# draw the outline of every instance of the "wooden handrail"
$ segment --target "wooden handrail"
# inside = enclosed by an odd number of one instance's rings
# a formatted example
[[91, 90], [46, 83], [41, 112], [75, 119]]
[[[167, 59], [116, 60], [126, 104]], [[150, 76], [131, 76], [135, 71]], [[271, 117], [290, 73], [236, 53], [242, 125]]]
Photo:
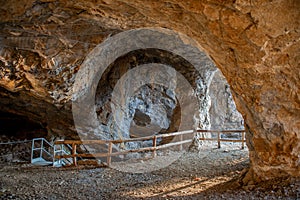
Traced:
[[197, 129], [197, 132], [215, 132], [226, 133], [224, 134], [229, 133], [236, 133], [234, 132], [238, 133], [240, 132], [241, 133], [246, 131], [244, 130], [207, 130]]
[[[54, 144], [57, 145], [61, 144], [72, 145], [72, 155], [55, 155], [55, 159], [71, 158], [73, 159], [73, 163], [76, 167], [77, 163], [77, 157], [88, 158], [92, 157], [97, 158], [106, 157], [108, 167], [111, 163], [111, 157], [113, 156], [122, 155], [130, 153], [148, 151], [152, 151], [153, 157], [156, 157], [156, 152], [157, 150], [174, 146], [180, 145], [180, 150], [182, 149], [182, 145], [193, 141], [193, 139], [182, 140], [182, 136], [188, 134], [193, 134], [195, 130], [186, 130], [188, 131], [183, 131], [156, 135], [144, 137], [119, 140], [73, 140], [55, 141]], [[198, 138], [198, 140], [218, 141], [218, 148], [221, 148], [220, 142], [242, 142], [242, 149], [244, 149], [245, 135], [245, 130], [205, 130], [197, 129], [196, 132], [200, 132], [207, 133], [209, 132], [214, 133], [214, 132], [218, 134], [218, 138]], [[128, 142], [141, 141], [145, 141], [148, 140], [153, 140], [153, 147], [148, 147], [116, 152], [112, 152], [112, 148], [113, 144], [118, 144]], [[82, 154], [84, 153], [78, 154], [76, 151], [77, 145], [85, 145], [88, 144], [108, 144], [108, 153], [96, 153], [90, 154], [92, 153]], [[180, 141], [157, 146], [157, 138], [171, 137], [169, 136], [180, 136]], [[242, 140], [224, 139], [220, 138], [220, 133], [242, 133]]]
[[219, 141], [217, 138], [197, 138], [200, 140], [205, 141], [203, 140], [212, 141], [229, 142], [244, 142], [242, 141], [246, 142], [246, 140], [231, 139], [221, 139], [220, 137]]
[[136, 149], [126, 150], [126, 151], [102, 153], [84, 154], [78, 154], [72, 155], [74, 154], [68, 155], [59, 155], [54, 157], [58, 159], [67, 158], [80, 157], [96, 157], [96, 158], [112, 156], [128, 154], [129, 153], [141, 152], [146, 151], [152, 151], [162, 149], [187, 143], [192, 142], [191, 138], [190, 140], [186, 140], [178, 142], [171, 143], [169, 144], [165, 144], [160, 146], [152, 147], [148, 147]]
[[189, 130], [187, 131], [176, 132], [165, 134], [160, 134], [151, 136], [136, 138], [127, 139], [123, 140], [59, 140], [54, 142], [54, 144], [71, 144], [69, 145], [75, 144], [79, 145], [84, 144], [107, 144], [111, 142], [114, 144], [122, 143], [126, 142], [143, 141], [147, 140], [151, 140], [155, 137], [154, 136], [157, 138], [161, 138], [173, 136], [189, 134], [194, 133], [194, 131], [193, 130]]
[[[146, 137], [134, 138], [122, 140], [67, 140], [55, 141], [55, 144], [78, 144], [76, 145], [85, 144], [107, 144], [110, 142], [112, 142], [114, 144], [122, 143], [126, 142], [143, 141], [147, 140], [151, 140], [155, 137], [153, 136], [148, 136]], [[161, 138], [173, 136], [189, 134], [194, 133], [194, 131], [192, 130], [188, 130], [186, 131], [176, 132], [164, 134], [160, 134], [156, 135], [155, 134], [156, 138]], [[244, 130], [220, 130], [205, 130], [197, 129], [197, 132], [212, 132], [228, 133], [241, 132], [241, 133], [246, 131]]]
[[[245, 130], [205, 130], [197, 129], [197, 132], [210, 133], [217, 133], [217, 138], [198, 138], [198, 140], [207, 141], [217, 141], [218, 145], [218, 148], [221, 148], [221, 142], [241, 142], [242, 144], [241, 150], [242, 149], [244, 149], [244, 143], [246, 142], [245, 137]], [[237, 133], [242, 133], [242, 138], [241, 140], [237, 139], [223, 139], [220, 137], [222, 132], [222, 134]]]

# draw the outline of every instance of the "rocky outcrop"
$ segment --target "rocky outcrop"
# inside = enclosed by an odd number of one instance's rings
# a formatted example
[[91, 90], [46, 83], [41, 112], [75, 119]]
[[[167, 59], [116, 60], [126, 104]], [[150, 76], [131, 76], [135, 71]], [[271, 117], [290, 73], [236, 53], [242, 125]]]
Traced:
[[[197, 122], [201, 128], [209, 127], [210, 123], [209, 116], [209, 102], [208, 89], [211, 78], [216, 68], [210, 60], [206, 57], [198, 59], [196, 62], [200, 63], [201, 59], [208, 65], [197, 70], [191, 64], [181, 57], [166, 51], [157, 49], [148, 49], [133, 51], [119, 58], [115, 61], [106, 69], [98, 83], [97, 87], [95, 104], [97, 105], [96, 111], [100, 122], [100, 126], [99, 135], [106, 133], [104, 138], [119, 139], [141, 136], [147, 136], [160, 133], [167, 133], [182, 130], [193, 129], [192, 125], [187, 125], [185, 121], [194, 122], [193, 117], [198, 118]], [[191, 88], [195, 89], [194, 96], [198, 98], [198, 107], [197, 112], [190, 110], [190, 112], [185, 111], [190, 117], [180, 111], [186, 107], [181, 99], [186, 98], [190, 95], [186, 92], [190, 89], [185, 87], [183, 79], [186, 79]], [[87, 77], [85, 82], [89, 82], [91, 77]], [[97, 52], [105, 51], [97, 48]], [[85, 81], [81, 79], [80, 84]], [[202, 78], [204, 73], [206, 78]], [[97, 58], [100, 62], [101, 58]], [[93, 55], [92, 57], [98, 57]], [[152, 63], [151, 65], [146, 63]], [[120, 107], [115, 105], [121, 105]]]
[[243, 116], [248, 133], [247, 138], [250, 151], [251, 169], [245, 179], [245, 183], [250, 180], [258, 181], [280, 176], [300, 176], [300, 133], [300, 119], [299, 80], [300, 76], [299, 57], [299, 16], [299, 1], [295, 0], [257, 1], [222, 1], [218, 0], [198, 1], [181, 1], [177, 0], [161, 1], [120, 0], [116, 1], [105, 0], [96, 2], [79, 0], [75, 2], [63, 0], [17, 1], [12, 0], [3, 2], [1, 8], [0, 53], [0, 108], [2, 112], [7, 112], [25, 116], [48, 126], [51, 130], [62, 135], [76, 132], [72, 123], [71, 104], [72, 86], [77, 72], [86, 56], [93, 48], [107, 38], [125, 30], [142, 27], [162, 27], [181, 32], [195, 39], [223, 73], [229, 84], [238, 110]]
[[211, 130], [244, 130], [244, 120], [241, 114], [237, 110], [231, 94], [230, 87], [222, 73], [219, 70], [215, 73], [209, 88], [209, 95], [211, 99], [211, 106], [209, 111], [211, 123]]

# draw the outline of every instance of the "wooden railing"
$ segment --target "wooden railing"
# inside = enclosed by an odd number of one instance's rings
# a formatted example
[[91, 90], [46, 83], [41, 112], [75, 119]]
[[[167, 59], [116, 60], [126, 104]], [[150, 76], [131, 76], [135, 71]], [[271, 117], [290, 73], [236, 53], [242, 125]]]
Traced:
[[[123, 155], [131, 153], [138, 152], [152, 151], [152, 156], [156, 158], [156, 152], [157, 150], [171, 147], [175, 146], [179, 146], [179, 150], [181, 150], [184, 144], [190, 143], [194, 140], [189, 138], [183, 140], [183, 135], [194, 134], [194, 130], [186, 130], [188, 131], [174, 132], [175, 133], [161, 134], [152, 136], [133, 138], [122, 140], [70, 140], [56, 141], [55, 145], [63, 144], [72, 146], [72, 153], [69, 155], [54, 155], [55, 159], [72, 158], [73, 160], [73, 164], [77, 167], [77, 157], [86, 158], [105, 158], [106, 156], [107, 161], [107, 165], [110, 166], [111, 162], [111, 157], [119, 155]], [[197, 132], [201, 132], [205, 133], [209, 132], [213, 133], [216, 132], [218, 136], [217, 138], [197, 138], [200, 140], [213, 140], [218, 141], [218, 148], [220, 148], [220, 141], [227, 142], [242, 142], [242, 150], [244, 147], [244, 142], [245, 130], [218, 131], [204, 130], [197, 130]], [[136, 149], [127, 150], [123, 151], [113, 152], [113, 144], [120, 144], [122, 143], [148, 141], [152, 139], [152, 147], [147, 147]], [[76, 149], [78, 145], [87, 145], [89, 144], [98, 144], [107, 145], [107, 153], [77, 153]], [[234, 132], [242, 132], [242, 140], [235, 140], [221, 139], [220, 136], [221, 133], [231, 133]], [[179, 141], [175, 141], [170, 143], [161, 145], [157, 145], [157, 138], [176, 137], [174, 136], [179, 136]]]
[[[207, 138], [203, 137], [201, 138], [197, 138], [200, 140], [213, 141], [217, 141], [218, 145], [218, 148], [221, 148], [221, 142], [241, 142], [241, 145], [242, 143], [241, 149], [244, 149], [246, 140], [245, 137], [245, 130], [222, 130], [224, 131], [216, 130], [202, 130], [198, 129], [197, 132], [206, 133], [215, 133], [217, 134], [217, 138]], [[221, 138], [221, 134], [229, 134], [231, 133], [240, 133], [242, 134], [241, 139], [225, 139]]]

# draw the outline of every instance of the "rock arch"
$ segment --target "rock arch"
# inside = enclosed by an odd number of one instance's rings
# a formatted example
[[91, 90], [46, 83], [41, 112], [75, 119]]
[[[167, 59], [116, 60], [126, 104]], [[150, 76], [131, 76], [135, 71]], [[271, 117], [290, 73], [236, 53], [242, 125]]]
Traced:
[[[130, 118], [129, 114], [126, 110], [130, 95], [128, 91], [136, 89], [135, 87], [147, 84], [145, 80], [162, 85], [168, 88], [172, 88], [170, 84], [174, 82], [174, 91], [181, 108], [181, 121], [179, 125], [179, 130], [186, 130], [198, 127], [198, 123], [201, 128], [209, 128], [209, 107], [208, 88], [216, 68], [209, 58], [205, 54], [197, 43], [190, 38], [170, 30], [159, 28], [144, 28], [140, 29], [135, 29], [118, 34], [106, 40], [95, 48], [87, 57], [77, 74], [73, 89], [73, 114], [76, 127], [80, 136], [86, 138], [101, 137], [103, 130], [96, 116], [97, 110], [95, 110], [95, 97], [101, 101], [110, 92], [118, 94], [118, 98], [110, 97], [110, 111], [113, 118], [109, 132], [117, 132], [119, 137], [128, 136], [129, 120], [123, 118]], [[120, 74], [116, 78], [109, 83], [107, 75], [112, 70], [116, 70], [112, 73]], [[110, 91], [103, 91], [104, 85], [99, 85], [102, 79], [106, 80], [106, 84], [109, 84]], [[126, 76], [131, 71], [136, 71], [120, 85], [116, 82]], [[177, 70], [172, 72], [159, 62], [168, 64]], [[105, 134], [105, 138], [110, 138], [109, 134]], [[127, 55], [135, 57], [126, 59]], [[140, 64], [144, 69], [139, 71]], [[118, 110], [111, 109], [118, 106]], [[193, 122], [196, 117], [198, 122]], [[125, 106], [121, 110], [120, 105]], [[100, 96], [97, 98], [97, 91]], [[152, 70], [156, 74], [151, 74]], [[145, 73], [150, 75], [145, 77]], [[172, 78], [169, 81], [168, 76]], [[160, 75], [163, 80], [159, 79]], [[100, 97], [103, 92], [104, 96]], [[117, 67], [117, 70], [112, 67]], [[126, 105], [121, 105], [125, 102]], [[143, 57], [142, 59], [136, 57]], [[147, 67], [149, 71], [145, 70]]]
[[[201, 128], [209, 128], [209, 117], [208, 112], [209, 108], [209, 99], [207, 96], [210, 80], [216, 68], [213, 66], [213, 62], [209, 63], [209, 58], [203, 57], [202, 65], [206, 66], [201, 68], [201, 71], [197, 71], [194, 66], [182, 57], [171, 52], [160, 49], [154, 49], [148, 48], [129, 52], [128, 54], [120, 57], [111, 64], [104, 72], [97, 87], [96, 98], [96, 102], [99, 112], [100, 119], [106, 124], [111, 122], [111, 109], [109, 105], [111, 101], [111, 95], [119, 79], [128, 72], [141, 65], [149, 63], [163, 64], [172, 67], [186, 79], [194, 90], [197, 91], [196, 95], [202, 103], [199, 108], [202, 112], [202, 119], [199, 123]], [[165, 87], [166, 92], [160, 93], [165, 96], [170, 96], [166, 99], [161, 99], [164, 101], [168, 99], [175, 102], [170, 105], [165, 104], [163, 107], [168, 106], [168, 117], [163, 120], [168, 120], [172, 121], [174, 109], [179, 110], [173, 106], [179, 106], [178, 101], [174, 92], [175, 92], [176, 85], [181, 83], [176, 78], [177, 75], [170, 73], [169, 77], [171, 82], [173, 77], [174, 86], [169, 88]], [[178, 130], [180, 122], [180, 112], [176, 112], [179, 119], [173, 119], [177, 124], [165, 131], [169, 131], [173, 132]], [[139, 101], [146, 101], [147, 98], [152, 98], [150, 93], [146, 98], [144, 93], [142, 98], [140, 95]], [[134, 80], [138, 85], [137, 75], [131, 75], [131, 79]], [[158, 90], [163, 89], [156, 87], [151, 90]], [[156, 113], [152, 113], [152, 117], [155, 117]], [[126, 84], [122, 84], [125, 90]], [[163, 40], [163, 38], [158, 38], [158, 40]], [[153, 66], [153, 70], [158, 67]], [[160, 114], [160, 109], [156, 111]], [[151, 78], [154, 80], [157, 78], [153, 77]], [[143, 112], [147, 112], [145, 108]], [[202, 78], [203, 74], [206, 76]], [[149, 29], [143, 29], [146, 31]], [[146, 88], [147, 89], [143, 91], [150, 90]], [[128, 86], [134, 88], [133, 86]], [[168, 94], [168, 92], [173, 94]], [[108, 118], [110, 119], [108, 123]], [[158, 93], [156, 93], [159, 97]]]
[[[83, 0], [75, 1], [59, 0], [61, 1], [6, 1], [1, 8], [1, 85], [0, 95], [1, 105], [0, 109], [4, 112], [16, 112], [47, 124], [57, 133], [64, 134], [74, 132], [70, 110], [70, 90], [73, 78], [85, 57], [93, 47], [95, 43], [99, 43], [111, 34], [135, 28], [148, 27], [162, 27], [181, 32], [195, 39], [202, 47], [220, 69], [230, 85], [238, 109], [243, 115], [248, 132], [248, 145], [250, 149], [251, 169], [246, 179], [258, 181], [285, 176], [300, 176], [300, 138], [299, 73], [299, 34], [300, 24], [299, 1], [295, 0], [257, 1], [224, 1], [218, 0], [196, 1], [182, 1], [178, 0], [160, 1], [123, 0], [115, 1], [88, 2]], [[29, 99], [32, 107], [24, 106]], [[64, 133], [58, 129], [65, 129]]]

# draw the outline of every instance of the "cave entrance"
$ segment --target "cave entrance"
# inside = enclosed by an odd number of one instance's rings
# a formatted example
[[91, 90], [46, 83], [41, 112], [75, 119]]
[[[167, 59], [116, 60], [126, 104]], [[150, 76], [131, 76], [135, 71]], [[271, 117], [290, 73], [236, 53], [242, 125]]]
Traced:
[[[80, 70], [75, 83], [75, 95], [78, 91], [78, 98], [74, 102], [72, 107], [77, 130], [83, 131], [81, 135], [85, 138], [89, 137], [107, 140], [122, 140], [140, 135], [130, 133], [134, 124], [141, 128], [149, 126], [152, 130], [159, 130], [152, 134], [158, 134], [162, 131], [168, 133], [168, 129], [176, 131], [178, 123], [185, 130], [207, 129], [211, 129], [210, 112], [211, 100], [209, 94], [211, 82], [217, 69], [209, 57], [193, 42], [183, 36], [165, 29], [139, 29], [121, 33], [109, 38], [97, 47], [91, 53]], [[124, 144], [114, 145], [116, 151], [139, 148], [142, 144], [135, 142], [124, 142]], [[196, 99], [193, 103], [186, 102], [177, 107], [181, 111], [176, 113], [176, 103], [182, 99]], [[183, 87], [183, 82], [177, 81], [184, 79], [188, 84], [188, 88]], [[176, 116], [180, 112], [180, 117]]]
[[[202, 90], [207, 89], [207, 93], [197, 94], [197, 100], [202, 103], [205, 102], [204, 106], [198, 108], [206, 112], [205, 118], [198, 127], [206, 127], [211, 130], [244, 130], [244, 125], [242, 116], [237, 110], [231, 94], [230, 87], [222, 73], [216, 68], [210, 75], [207, 87], [196, 83], [201, 82], [201, 75], [194, 69], [181, 57], [173, 54], [169, 52], [157, 49], [142, 49], [144, 50], [133, 51], [119, 58], [107, 68], [99, 82], [97, 89], [95, 102], [97, 107], [96, 111], [103, 130], [107, 132], [105, 138], [118, 139], [136, 138], [178, 132], [181, 121], [181, 108], [176, 95], [175, 87], [171, 87], [167, 88], [162, 85], [151, 83], [141, 85], [132, 95], [118, 103], [126, 102], [120, 111], [122, 117], [117, 119], [121, 121], [122, 131], [118, 130], [112, 110], [112, 95], [114, 88], [119, 87], [117, 83], [131, 70], [146, 63], [162, 63], [171, 66], [182, 74], [188, 79], [194, 90]], [[231, 133], [220, 133], [221, 140], [243, 140], [242, 132], [233, 132]], [[150, 147], [153, 145], [151, 141], [139, 142], [126, 144], [121, 148], [128, 149], [132, 149]], [[211, 142], [197, 140], [194, 145], [199, 149], [211, 147], [217, 147]], [[122, 81], [120, 92], [133, 89], [135, 82], [127, 81]], [[215, 132], [209, 132], [205, 133], [198, 133], [197, 138], [215, 138], [219, 136]], [[239, 149], [241, 145], [233, 142], [224, 144], [222, 141], [222, 146], [227, 150], [231, 148]], [[158, 140], [158, 145], [163, 145], [171, 142], [175, 137], [168, 137]], [[127, 79], [135, 79], [138, 75], [132, 73]], [[176, 86], [176, 80], [171, 78], [166, 81], [173, 82]], [[171, 72], [168, 76], [174, 76]]]
[[[199, 106], [199, 112], [204, 113], [204, 118], [197, 127], [215, 130], [244, 130], [243, 118], [237, 110], [231, 94], [230, 87], [222, 73], [216, 68], [209, 73], [205, 72], [209, 76], [205, 85], [201, 85], [201, 75], [186, 60], [179, 56], [163, 50], [157, 49], [144, 49], [131, 52], [119, 58], [108, 67], [99, 82], [96, 92], [96, 113], [101, 125], [101, 130], [106, 133], [105, 138], [115, 139], [134, 138], [159, 134], [170, 133], [178, 131], [181, 120], [181, 110], [180, 105], [176, 96], [175, 87], [167, 88], [158, 84], [147, 84], [143, 85], [126, 100], [126, 104], [120, 112], [123, 118], [122, 125], [122, 132], [118, 129], [113, 115], [111, 106], [112, 102], [112, 94], [117, 83], [127, 72], [136, 67], [148, 63], [162, 63], [171, 66], [180, 72], [187, 79], [194, 89], [202, 92], [197, 94], [198, 101], [202, 103], [202, 107]], [[222, 134], [221, 138], [237, 138], [242, 136], [238, 132], [231, 134]], [[211, 137], [210, 133], [204, 134], [201, 133], [201, 137]], [[167, 143], [170, 139], [163, 140], [161, 144]], [[172, 79], [167, 80], [176, 84], [176, 80]], [[135, 75], [128, 78], [135, 79]], [[129, 84], [128, 88], [133, 88], [134, 87]], [[213, 134], [214, 138], [217, 135]], [[125, 88], [124, 84], [121, 86]]]
[[1, 149], [0, 154], [0, 162], [22, 162], [26, 161], [26, 162], [30, 161], [31, 144], [31, 140], [36, 137], [47, 137], [47, 131], [42, 124], [37, 123], [24, 116], [17, 115], [12, 113], [0, 112], [0, 145]]
[[36, 137], [46, 137], [47, 135], [47, 129], [40, 123], [35, 122], [24, 116], [17, 115], [12, 113], [0, 112], [0, 128], [1, 142], [4, 142], [12, 140], [30, 140]]
[[[175, 70], [184, 76], [194, 88], [197, 88], [197, 80], [201, 78], [199, 73], [186, 60], [179, 56], [163, 50], [157, 49], [144, 49], [131, 52], [119, 58], [107, 68], [98, 84], [96, 92], [96, 112], [103, 131], [109, 133], [104, 138], [118, 139], [139, 137], [165, 133], [178, 132], [181, 121], [181, 110], [179, 102], [176, 96], [176, 91], [177, 77], [174, 73]], [[127, 103], [119, 112], [123, 117], [121, 125], [117, 125], [113, 116], [112, 107], [112, 93], [121, 77], [131, 70], [147, 63], [153, 63], [164, 64], [175, 69], [174, 71], [169, 70], [166, 76], [161, 78], [166, 78], [168, 83], [174, 83], [174, 86], [167, 87], [162, 84], [153, 83], [147, 83], [140, 85], [132, 95], [122, 101]], [[120, 91], [127, 89], [134, 88], [133, 84], [139, 84], [135, 82], [132, 83], [127, 80], [121, 87]], [[150, 73], [146, 75], [150, 79], [156, 79], [151, 74], [151, 65], [149, 71], [137, 72], [144, 73]], [[140, 75], [132, 74], [127, 79], [135, 79]], [[115, 127], [121, 127], [121, 134], [119, 129]]]

